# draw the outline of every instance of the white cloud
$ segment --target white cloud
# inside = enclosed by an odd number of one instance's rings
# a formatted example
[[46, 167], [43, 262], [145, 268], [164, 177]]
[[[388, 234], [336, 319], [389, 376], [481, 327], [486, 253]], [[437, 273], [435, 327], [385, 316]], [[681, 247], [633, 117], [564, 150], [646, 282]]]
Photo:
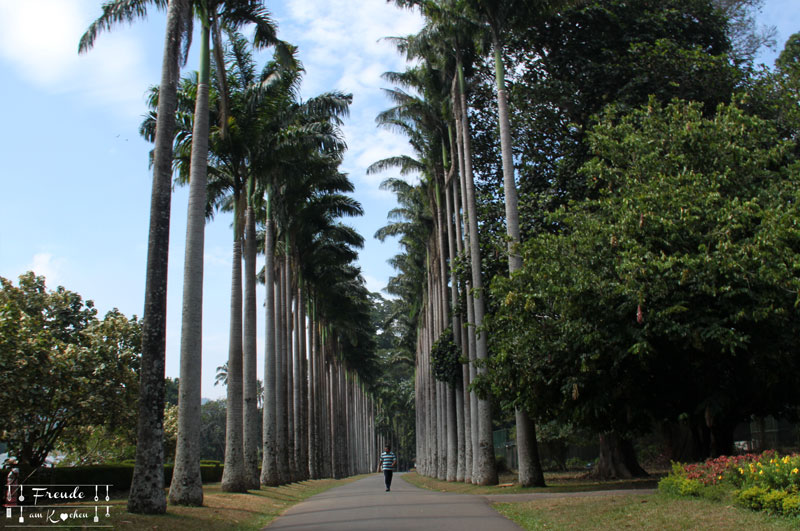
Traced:
[[383, 293], [381, 292], [386, 287], [385, 283], [370, 275], [362, 273], [366, 284], [367, 289], [371, 292]]
[[220, 246], [216, 246], [212, 248], [206, 248], [204, 254], [204, 262], [208, 268], [208, 266], [221, 267], [229, 269], [231, 267], [232, 257], [231, 250]]
[[38, 0], [34, 2], [0, 2], [0, 60], [8, 63], [25, 80], [39, 89], [53, 94], [78, 93], [88, 102], [112, 106], [125, 114], [141, 115], [143, 95], [148, 85], [159, 81], [146, 74], [144, 44], [123, 27], [100, 34], [93, 49], [80, 57], [77, 52], [79, 39], [93, 18], [100, 13], [100, 3], [94, 0]]
[[379, 190], [379, 185], [385, 178], [398, 175], [395, 170], [367, 176], [366, 169], [370, 164], [387, 157], [410, 153], [410, 148], [405, 137], [376, 127], [375, 115], [392, 105], [380, 89], [389, 85], [380, 77], [385, 71], [401, 71], [405, 69], [405, 62], [392, 43], [383, 39], [388, 36], [401, 36], [415, 33], [422, 26], [422, 19], [417, 13], [399, 9], [392, 4], [381, 0], [295, 0], [285, 3], [289, 18], [279, 19], [280, 33], [283, 38], [298, 45], [301, 60], [306, 70], [303, 86], [304, 97], [335, 89], [354, 94], [351, 115], [344, 128], [348, 149], [343, 167], [356, 184], [358, 197], [367, 201], [380, 200], [383, 204], [394, 199], [393, 193]]
[[30, 265], [25, 269], [33, 272], [38, 276], [44, 276], [49, 289], [53, 289], [63, 282], [63, 270], [66, 263], [65, 259], [56, 257], [49, 253], [44, 252], [35, 254]]

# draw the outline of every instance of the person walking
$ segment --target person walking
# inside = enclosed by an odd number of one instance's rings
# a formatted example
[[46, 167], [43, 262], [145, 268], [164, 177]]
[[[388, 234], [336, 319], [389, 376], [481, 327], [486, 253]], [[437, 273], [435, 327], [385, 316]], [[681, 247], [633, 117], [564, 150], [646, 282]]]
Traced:
[[392, 479], [393, 471], [397, 463], [396, 455], [391, 451], [391, 447], [387, 444], [384, 449], [384, 451], [381, 455], [378, 467], [378, 471], [383, 471], [385, 482], [386, 492], [390, 491]]

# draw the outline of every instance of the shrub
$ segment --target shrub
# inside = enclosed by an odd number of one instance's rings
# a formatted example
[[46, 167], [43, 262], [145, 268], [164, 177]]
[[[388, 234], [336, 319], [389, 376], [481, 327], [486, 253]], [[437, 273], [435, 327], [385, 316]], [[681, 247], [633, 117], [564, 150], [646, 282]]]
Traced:
[[783, 499], [783, 503], [782, 510], [783, 514], [787, 516], [800, 516], [800, 495], [796, 494], [789, 494]]
[[667, 491], [679, 496], [700, 496], [700, 493], [702, 486], [698, 481], [685, 478], [676, 478], [671, 488], [667, 487]]
[[752, 510], [759, 511], [764, 507], [764, 497], [768, 491], [761, 487], [753, 486], [738, 492], [736, 496], [736, 501], [739, 505]]
[[[124, 464], [113, 464], [70, 467], [58, 467], [38, 470], [26, 484], [63, 485], [111, 485], [111, 491], [125, 491], [129, 489], [132, 481], [134, 465], [126, 463]], [[201, 462], [201, 476], [203, 483], [221, 482], [223, 467], [219, 462], [211, 461], [206, 464]], [[169, 486], [172, 476], [173, 465], [168, 464], [164, 466], [164, 474], [165, 486]]]
[[679, 463], [674, 463], [672, 473], [661, 480], [658, 485], [658, 489], [664, 493], [676, 496], [699, 496], [703, 485], [697, 479], [689, 479], [686, 474], [684, 466]]
[[672, 472], [659, 483], [659, 490], [671, 494], [681, 496], [699, 496], [712, 499], [722, 499], [728, 497], [734, 487], [733, 496], [736, 504], [752, 510], [769, 512], [773, 514], [791, 516], [800, 515], [800, 454], [780, 456], [774, 451], [768, 451], [759, 455], [753, 454], [729, 457], [724, 456], [701, 463], [685, 465], [674, 462]]

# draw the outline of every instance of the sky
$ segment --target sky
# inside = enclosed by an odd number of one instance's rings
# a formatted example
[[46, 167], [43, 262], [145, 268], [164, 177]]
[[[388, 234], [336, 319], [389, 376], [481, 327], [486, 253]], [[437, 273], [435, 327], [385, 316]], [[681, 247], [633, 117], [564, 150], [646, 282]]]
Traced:
[[[60, 285], [94, 301], [100, 317], [114, 307], [129, 316], [142, 314], [152, 172], [148, 167], [149, 146], [137, 132], [145, 111], [144, 95], [160, 78], [165, 13], [153, 10], [146, 19], [102, 33], [89, 53], [77, 55], [78, 38], [100, 13], [101, 0], [0, 0], [0, 100], [4, 103], [0, 151], [0, 276], [14, 281], [27, 270], [45, 276], [49, 289]], [[374, 116], [391, 105], [380, 89], [389, 86], [380, 77], [383, 72], [401, 70], [406, 66], [391, 44], [380, 38], [414, 33], [422, 24], [418, 16], [381, 0], [278, 0], [266, 2], [278, 25], [280, 38], [297, 45], [306, 73], [302, 91], [303, 99], [334, 89], [354, 94], [354, 101], [344, 130], [349, 148], [342, 167], [356, 186], [355, 198], [363, 204], [366, 216], [348, 221], [367, 239], [359, 260], [369, 290], [382, 291], [392, 271], [386, 261], [398, 251], [396, 244], [379, 242], [372, 237], [395, 204], [391, 193], [379, 190], [380, 181], [394, 174], [365, 175], [367, 166], [380, 159], [409, 152], [405, 139], [375, 127]], [[230, 216], [221, 213], [206, 228], [204, 292], [202, 396], [221, 399], [226, 391], [213, 385], [216, 368], [227, 361], [232, 236]], [[166, 376], [179, 377], [180, 323], [183, 260], [188, 189], [176, 188], [173, 193], [169, 261]], [[779, 49], [791, 34], [800, 30], [800, 7], [796, 0], [766, 0], [759, 23], [777, 26]], [[197, 69], [197, 56], [191, 53], [185, 71]], [[768, 50], [759, 59], [770, 66], [776, 55]], [[263, 330], [259, 331], [259, 364], [263, 363]], [[259, 321], [264, 318], [259, 304]]]

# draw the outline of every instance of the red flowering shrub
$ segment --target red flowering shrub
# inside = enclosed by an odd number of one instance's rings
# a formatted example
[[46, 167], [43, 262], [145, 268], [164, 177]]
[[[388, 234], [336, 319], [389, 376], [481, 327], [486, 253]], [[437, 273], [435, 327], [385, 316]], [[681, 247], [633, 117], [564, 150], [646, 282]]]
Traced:
[[716, 497], [721, 489], [730, 493], [737, 504], [756, 510], [764, 510], [775, 514], [800, 515], [800, 454], [780, 456], [777, 452], [771, 450], [758, 454], [749, 454], [738, 456], [724, 456], [695, 464], [686, 464], [674, 463], [672, 473], [659, 483], [659, 489], [668, 493], [686, 496]]

